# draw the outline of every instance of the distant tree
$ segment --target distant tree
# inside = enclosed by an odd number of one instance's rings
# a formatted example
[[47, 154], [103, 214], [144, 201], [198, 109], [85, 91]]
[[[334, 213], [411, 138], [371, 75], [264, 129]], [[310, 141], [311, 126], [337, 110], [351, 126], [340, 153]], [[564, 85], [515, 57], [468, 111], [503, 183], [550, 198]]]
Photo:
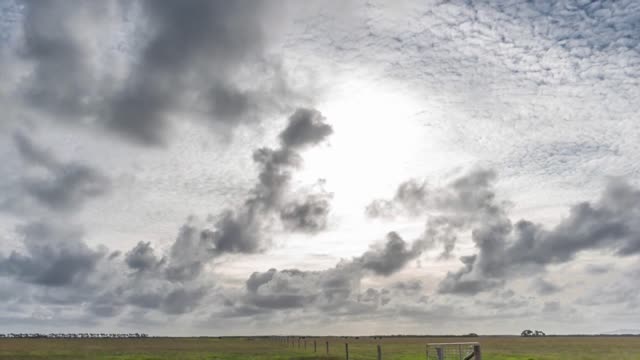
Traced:
[[521, 336], [526, 337], [533, 337], [546, 336], [546, 335], [543, 331], [537, 330], [532, 330], [529, 329], [522, 331]]
[[535, 336], [535, 334], [532, 330], [528, 329], [527, 329], [523, 331], [522, 330], [521, 336], [526, 337]]
[[476, 337], [480, 336], [476, 333], [470, 333], [465, 336], [469, 337]]

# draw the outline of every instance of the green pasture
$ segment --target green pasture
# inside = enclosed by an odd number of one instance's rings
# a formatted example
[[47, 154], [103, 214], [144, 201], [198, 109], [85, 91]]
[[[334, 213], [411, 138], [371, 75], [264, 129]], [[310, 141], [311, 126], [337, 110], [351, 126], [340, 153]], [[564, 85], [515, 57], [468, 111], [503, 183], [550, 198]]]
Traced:
[[[445, 338], [394, 337], [378, 339], [366, 338], [306, 338], [307, 345], [305, 350], [303, 339], [299, 349], [296, 342], [293, 348], [280, 342], [263, 338], [158, 338], [136, 339], [0, 339], [0, 359], [14, 359], [19, 360], [36, 359], [69, 360], [73, 359], [122, 360], [215, 359], [246, 360], [345, 359], [345, 342], [349, 343], [350, 360], [376, 360], [376, 345], [380, 343], [384, 360], [424, 360], [426, 343], [478, 341], [482, 345], [483, 360], [640, 360], [640, 337], [549, 337], [531, 338], [509, 337]], [[329, 355], [326, 354], [326, 341], [329, 341]], [[312, 351], [314, 340], [317, 346], [317, 352]]]

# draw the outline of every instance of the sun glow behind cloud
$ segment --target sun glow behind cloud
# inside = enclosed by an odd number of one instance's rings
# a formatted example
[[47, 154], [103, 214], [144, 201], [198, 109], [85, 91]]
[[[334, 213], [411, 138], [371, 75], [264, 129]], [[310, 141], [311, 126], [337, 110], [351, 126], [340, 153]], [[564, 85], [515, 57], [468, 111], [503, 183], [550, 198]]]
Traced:
[[424, 123], [442, 119], [435, 109], [425, 109], [425, 103], [412, 95], [390, 86], [385, 87], [363, 81], [347, 81], [345, 85], [333, 92], [327, 100], [318, 106], [334, 128], [335, 132], [327, 146], [311, 150], [306, 154], [305, 167], [299, 175], [299, 180], [304, 183], [312, 182], [319, 178], [326, 179], [326, 189], [334, 193], [336, 205], [335, 209], [342, 209], [350, 214], [361, 215], [365, 204], [374, 196], [387, 195], [409, 174], [418, 177], [439, 173], [443, 169], [450, 168], [451, 161], [449, 152], [442, 147], [441, 130], [434, 131]]

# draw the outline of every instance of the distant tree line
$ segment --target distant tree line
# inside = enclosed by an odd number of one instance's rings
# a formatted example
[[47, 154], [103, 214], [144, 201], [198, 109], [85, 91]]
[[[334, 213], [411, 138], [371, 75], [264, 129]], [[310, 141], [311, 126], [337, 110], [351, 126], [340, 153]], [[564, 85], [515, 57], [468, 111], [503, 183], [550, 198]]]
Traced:
[[64, 339], [87, 338], [145, 338], [150, 337], [144, 333], [51, 333], [47, 334], [37, 333], [9, 333], [7, 334], [0, 334], [0, 338], [60, 338]]
[[529, 337], [546, 336], [546, 335], [543, 331], [537, 330], [533, 330], [527, 329], [523, 331], [522, 330], [521, 336], [524, 337]]

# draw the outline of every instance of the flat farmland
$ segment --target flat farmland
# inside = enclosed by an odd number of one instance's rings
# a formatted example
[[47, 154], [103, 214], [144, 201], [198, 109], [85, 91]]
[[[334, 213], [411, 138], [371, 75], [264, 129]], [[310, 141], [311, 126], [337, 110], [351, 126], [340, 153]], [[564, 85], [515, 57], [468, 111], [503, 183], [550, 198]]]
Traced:
[[[368, 337], [354, 338], [322, 337], [316, 338], [308, 337], [292, 347], [277, 341], [264, 338], [157, 338], [135, 339], [0, 339], [0, 359], [56, 359], [60, 360], [81, 359], [115, 360], [216, 359], [285, 360], [304, 359], [345, 359], [345, 343], [349, 343], [350, 360], [376, 359], [376, 344], [381, 344], [383, 359], [412, 360], [425, 359], [425, 347], [426, 343], [475, 341], [481, 343], [484, 360], [605, 360], [640, 360], [640, 337], [551, 337], [529, 338], [497, 336], [470, 338], [402, 337], [389, 337], [381, 339], [373, 339]], [[329, 341], [329, 355], [326, 354], [326, 341]], [[314, 340], [317, 350], [314, 354]]]

